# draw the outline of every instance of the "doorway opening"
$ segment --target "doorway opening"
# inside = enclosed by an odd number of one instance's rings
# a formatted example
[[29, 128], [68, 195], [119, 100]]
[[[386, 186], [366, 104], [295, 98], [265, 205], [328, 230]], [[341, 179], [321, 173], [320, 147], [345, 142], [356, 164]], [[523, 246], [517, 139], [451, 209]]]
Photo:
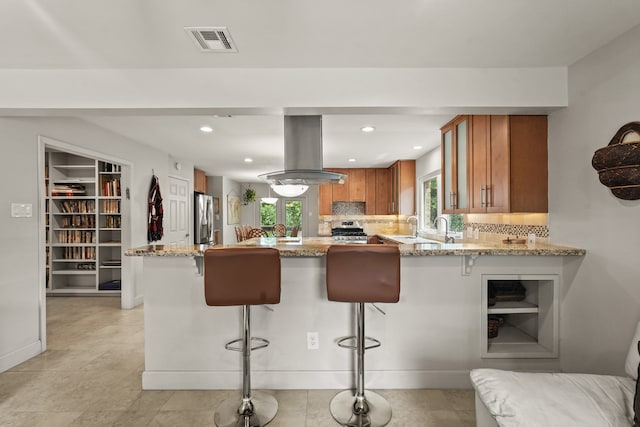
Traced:
[[40, 310], [40, 335], [42, 351], [46, 351], [46, 299], [58, 296], [106, 296], [119, 298], [121, 308], [132, 308], [134, 304], [134, 283], [129, 264], [123, 254], [131, 242], [130, 209], [128, 191], [132, 167], [129, 162], [46, 137], [40, 135], [38, 157], [39, 198]]

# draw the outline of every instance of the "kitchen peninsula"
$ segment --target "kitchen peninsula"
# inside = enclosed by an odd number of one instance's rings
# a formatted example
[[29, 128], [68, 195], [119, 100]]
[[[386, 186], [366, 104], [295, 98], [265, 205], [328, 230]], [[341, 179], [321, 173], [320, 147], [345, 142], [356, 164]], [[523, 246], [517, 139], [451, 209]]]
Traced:
[[[468, 371], [477, 367], [541, 370], [558, 370], [558, 311], [564, 274], [575, 274], [585, 252], [581, 249], [542, 244], [529, 246], [486, 243], [466, 243], [444, 244], [431, 242], [416, 244], [401, 244], [401, 294], [399, 303], [377, 305], [386, 315], [367, 305], [367, 334], [381, 340], [383, 346], [367, 353], [367, 386], [371, 388], [469, 388]], [[173, 247], [152, 245], [128, 250], [126, 256], [143, 256], [145, 320], [145, 368], [143, 376], [143, 389], [238, 389], [242, 383], [237, 353], [224, 350], [224, 343], [238, 337], [240, 309], [236, 307], [207, 307], [204, 301], [200, 259], [208, 246]], [[345, 388], [352, 385], [351, 353], [336, 346], [336, 340], [352, 333], [352, 306], [327, 301], [324, 278], [326, 248], [334, 243], [332, 238], [311, 238], [299, 239], [256, 238], [241, 243], [246, 246], [264, 245], [279, 248], [282, 258], [282, 295], [280, 304], [253, 310], [253, 335], [271, 340], [271, 346], [252, 355], [252, 380], [256, 388], [283, 389]], [[520, 281], [527, 290], [526, 299], [518, 304], [487, 306], [487, 289], [490, 281]], [[505, 322], [496, 338], [487, 340], [487, 318], [500, 315]], [[307, 332], [318, 332], [319, 349], [307, 350]], [[392, 244], [392, 236], [378, 236]]]

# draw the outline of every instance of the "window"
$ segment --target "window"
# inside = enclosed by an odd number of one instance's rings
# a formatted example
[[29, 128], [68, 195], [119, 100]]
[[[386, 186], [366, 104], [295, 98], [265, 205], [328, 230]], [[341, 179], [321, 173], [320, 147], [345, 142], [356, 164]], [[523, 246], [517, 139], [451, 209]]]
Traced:
[[439, 211], [438, 204], [439, 198], [438, 193], [439, 175], [428, 178], [423, 181], [422, 190], [423, 197], [422, 198], [422, 204], [423, 208], [421, 217], [422, 221], [421, 228], [426, 229], [433, 228], [433, 222]]
[[260, 202], [260, 227], [273, 227], [276, 223], [276, 205], [263, 202]]
[[457, 232], [463, 230], [463, 216], [459, 214], [441, 215], [440, 181], [440, 171], [423, 178], [422, 183], [421, 190], [420, 207], [421, 229], [435, 231], [433, 222], [437, 216], [442, 215], [448, 219], [449, 231]]
[[285, 224], [288, 228], [296, 226], [301, 224], [302, 216], [301, 218], [302, 204], [302, 200], [286, 200], [285, 205]]
[[271, 204], [260, 201], [259, 221], [260, 227], [267, 231], [271, 231], [276, 224], [285, 224], [287, 228], [288, 232], [295, 226], [303, 227], [303, 219], [304, 199], [290, 199], [280, 198], [276, 204]]

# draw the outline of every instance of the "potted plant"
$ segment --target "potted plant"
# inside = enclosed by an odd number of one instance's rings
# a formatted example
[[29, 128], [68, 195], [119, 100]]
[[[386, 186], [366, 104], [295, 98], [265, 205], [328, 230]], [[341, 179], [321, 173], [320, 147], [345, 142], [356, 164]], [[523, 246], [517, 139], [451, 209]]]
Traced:
[[256, 194], [255, 190], [251, 188], [247, 188], [244, 193], [243, 196], [243, 200], [245, 204], [252, 203], [250, 202], [255, 202], [256, 198]]

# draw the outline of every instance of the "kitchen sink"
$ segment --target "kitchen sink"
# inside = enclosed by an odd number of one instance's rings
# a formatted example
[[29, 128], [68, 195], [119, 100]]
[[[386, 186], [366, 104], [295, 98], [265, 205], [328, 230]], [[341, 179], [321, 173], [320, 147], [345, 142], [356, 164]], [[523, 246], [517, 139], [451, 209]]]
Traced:
[[438, 241], [410, 235], [389, 235], [388, 238], [399, 242], [405, 244], [421, 244], [425, 243], [436, 244], [440, 244], [443, 242]]

